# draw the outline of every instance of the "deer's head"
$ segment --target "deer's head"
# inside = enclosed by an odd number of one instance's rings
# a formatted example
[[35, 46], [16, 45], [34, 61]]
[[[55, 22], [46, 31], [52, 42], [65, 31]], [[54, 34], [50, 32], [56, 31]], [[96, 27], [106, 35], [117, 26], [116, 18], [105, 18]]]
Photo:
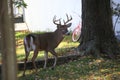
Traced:
[[73, 23], [67, 23], [72, 20], [72, 17], [70, 15], [70, 19], [66, 13], [67, 19], [67, 21], [63, 20], [64, 24], [61, 24], [61, 19], [56, 20], [56, 16], [54, 16], [53, 21], [54, 24], [57, 25], [57, 30], [55, 31], [59, 31], [62, 35], [69, 35], [69, 33], [68, 29], [71, 25]]

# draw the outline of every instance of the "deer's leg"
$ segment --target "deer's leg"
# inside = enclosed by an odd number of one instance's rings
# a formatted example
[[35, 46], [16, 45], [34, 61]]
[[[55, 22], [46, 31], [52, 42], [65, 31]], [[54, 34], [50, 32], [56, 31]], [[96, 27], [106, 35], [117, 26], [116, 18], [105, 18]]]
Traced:
[[24, 66], [23, 76], [25, 76], [26, 66], [26, 62], [27, 62], [30, 51], [29, 52], [25, 51], [25, 55]]
[[32, 58], [32, 62], [35, 69], [35, 72], [37, 72], [37, 68], [35, 62], [35, 60], [38, 54], [38, 50], [35, 50]]
[[45, 57], [44, 69], [46, 69], [47, 62], [48, 58], [48, 51], [44, 51], [44, 59]]
[[54, 50], [50, 50], [50, 51], [55, 58], [54, 63], [52, 68], [54, 68], [56, 66], [57, 60], [57, 54]]

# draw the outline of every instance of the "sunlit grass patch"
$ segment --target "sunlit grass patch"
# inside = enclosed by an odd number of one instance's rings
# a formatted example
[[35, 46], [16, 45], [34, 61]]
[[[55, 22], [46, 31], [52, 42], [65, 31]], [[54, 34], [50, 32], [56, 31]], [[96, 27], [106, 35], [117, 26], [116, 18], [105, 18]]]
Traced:
[[[52, 71], [49, 67], [47, 70], [45, 70], [41, 68], [39, 69], [38, 76], [37, 74], [38, 79], [43, 80], [120, 80], [120, 64], [117, 63], [111, 60], [104, 59], [100, 58], [101, 59], [95, 59], [91, 57], [83, 57], [78, 60], [75, 60], [65, 64], [58, 66], [53, 70]], [[27, 80], [25, 79], [34, 80], [35, 78], [35, 74], [28, 71], [27, 70], [27, 74], [26, 77], [20, 77], [22, 75], [21, 72], [17, 75], [19, 75], [20, 79], [18, 80]]]
[[[55, 49], [58, 55], [59, 56], [66, 55], [69, 50], [69, 48], [73, 47], [77, 47], [79, 43], [77, 42], [67, 42], [63, 41], [65, 42], [61, 42], [57, 48]], [[23, 61], [25, 57], [25, 55], [24, 46], [22, 45], [17, 47], [16, 48], [16, 53], [18, 62], [19, 61]], [[44, 55], [43, 57], [44, 53], [43, 51], [40, 51], [38, 55], [37, 59], [41, 59], [42, 58], [43, 60]], [[33, 51], [32, 51], [29, 56], [29, 59], [31, 59], [33, 55]], [[53, 57], [52, 56], [49, 52], [49, 57]]]
[[61, 42], [57, 48], [68, 48], [72, 47], [76, 47], [80, 44], [77, 42], [63, 42], [65, 41]]

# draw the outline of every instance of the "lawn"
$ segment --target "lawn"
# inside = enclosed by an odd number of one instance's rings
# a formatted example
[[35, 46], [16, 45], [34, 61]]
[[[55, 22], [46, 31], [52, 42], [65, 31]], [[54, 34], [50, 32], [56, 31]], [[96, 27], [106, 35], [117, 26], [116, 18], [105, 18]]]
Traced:
[[[106, 58], [102, 58], [96, 59], [90, 56], [86, 56], [88, 57], [82, 57], [77, 60], [71, 61], [68, 63], [62, 64], [64, 65], [56, 66], [57, 67], [53, 70], [52, 70], [49, 68], [45, 70], [42, 68], [40, 68], [37, 75], [35, 75], [33, 70], [27, 70], [26, 75], [25, 77], [22, 77], [22, 72], [24, 71], [18, 71], [17, 77], [18, 75], [19, 80], [120, 80], [120, 60], [116, 59], [116, 61], [111, 60]], [[66, 53], [70, 51], [71, 47], [76, 47], [80, 44], [77, 42], [72, 42], [71, 37], [71, 36], [67, 36], [56, 49], [56, 51], [60, 57], [61, 56], [68, 54]], [[17, 61], [23, 61], [25, 56], [24, 55], [24, 50], [22, 42], [23, 38], [26, 34], [19, 33], [19, 35], [17, 32], [16, 36], [19, 43], [20, 40], [20, 44], [19, 46], [17, 45], [16, 47]], [[42, 59], [43, 57], [43, 52], [39, 53], [37, 60], [38, 59]], [[30, 60], [32, 56], [32, 51], [29, 58]], [[50, 57], [51, 57], [50, 53], [49, 56]]]
[[113, 61], [108, 59], [102, 58], [96, 59], [92, 57], [88, 56], [89, 57], [81, 57], [79, 60], [75, 60], [65, 64], [58, 66], [53, 70], [52, 71], [49, 67], [47, 70], [45, 70], [41, 68], [39, 70], [38, 75], [35, 75], [33, 71], [31, 70], [27, 70], [27, 73], [25, 77], [22, 77], [22, 71], [19, 72], [18, 75], [19, 80], [35, 80], [35, 78], [37, 78], [36, 80], [120, 80], [120, 65], [117, 61]]
[[[59, 46], [55, 49], [58, 54], [58, 56], [62, 56], [67, 54], [66, 53], [70, 50], [71, 47], [76, 47], [80, 44], [77, 42], [73, 42], [71, 36], [70, 34], [70, 36], [66, 36], [63, 41], [59, 44]], [[29, 33], [24, 33], [16, 32], [16, 49], [17, 61], [23, 61], [25, 57], [24, 47], [23, 46], [23, 42], [24, 36], [28, 34]], [[40, 52], [39, 53], [37, 59], [39, 59], [43, 58], [44, 52], [42, 51]], [[29, 54], [29, 58], [30, 60], [33, 55], [33, 52], [31, 52], [30, 56]], [[50, 55], [49, 53], [49, 57], [52, 57], [51, 53]], [[39, 33], [45, 33], [43, 32], [36, 32]]]
[[[69, 42], [71, 43], [67, 42], [61, 42], [57, 48], [55, 49], [58, 54], [58, 56], [62, 56], [67, 54], [66, 53], [71, 49], [69, 48], [76, 47], [77, 47], [79, 43], [77, 42]], [[17, 60], [19, 61], [23, 61], [25, 57], [25, 54], [23, 45], [20, 46], [16, 48]], [[43, 57], [44, 53], [43, 51], [40, 51], [37, 58], [38, 59]], [[29, 58], [30, 60], [33, 55], [33, 52], [31, 52], [29, 56]], [[51, 57], [52, 56], [49, 52], [49, 57]]]

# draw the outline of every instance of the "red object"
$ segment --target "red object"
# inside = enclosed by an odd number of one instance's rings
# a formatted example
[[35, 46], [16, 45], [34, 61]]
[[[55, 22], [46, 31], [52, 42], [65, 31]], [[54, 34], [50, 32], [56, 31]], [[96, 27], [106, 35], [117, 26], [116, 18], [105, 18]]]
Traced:
[[72, 40], [75, 42], [79, 40], [81, 33], [81, 25], [79, 23], [78, 25], [73, 31], [72, 36]]

